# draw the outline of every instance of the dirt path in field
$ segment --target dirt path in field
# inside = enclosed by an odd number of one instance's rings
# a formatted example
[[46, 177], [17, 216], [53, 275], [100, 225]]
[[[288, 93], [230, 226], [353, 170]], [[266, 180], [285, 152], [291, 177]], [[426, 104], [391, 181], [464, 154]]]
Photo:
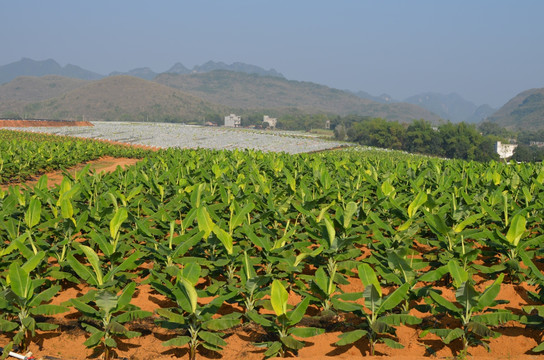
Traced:
[[[116, 158], [109, 156], [105, 156], [105, 157], [82, 164], [77, 165], [71, 168], [66, 170], [70, 175], [75, 176], [75, 174], [89, 164], [90, 166], [90, 170], [97, 172], [113, 172], [119, 165], [123, 168], [136, 164], [140, 159], [124, 158]], [[47, 175], [49, 188], [61, 183], [64, 176], [62, 171], [58, 170], [49, 173], [38, 175], [30, 180], [19, 183], [13, 183], [2, 185], [0, 187], [2, 190], [6, 190], [11, 186], [21, 185], [35, 186], [41, 176]]]

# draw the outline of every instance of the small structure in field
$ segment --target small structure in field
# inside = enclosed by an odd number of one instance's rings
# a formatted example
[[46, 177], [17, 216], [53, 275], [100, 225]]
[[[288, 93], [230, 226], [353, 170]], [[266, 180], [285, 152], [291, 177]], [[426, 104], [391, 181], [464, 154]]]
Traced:
[[272, 118], [266, 115], [264, 115], [263, 120], [263, 124], [266, 123], [268, 124], [268, 128], [276, 128], [277, 122], [277, 118]]
[[496, 145], [496, 150], [499, 155], [500, 158], [503, 159], [509, 158], [513, 156], [514, 152], [518, 145], [516, 144], [502, 144], [499, 140]]
[[330, 120], [326, 120], [325, 125], [325, 129], [330, 130], [331, 126], [331, 124]]
[[225, 117], [224, 120], [224, 126], [227, 127], [241, 127], [241, 117], [234, 114], [230, 114], [230, 115]]

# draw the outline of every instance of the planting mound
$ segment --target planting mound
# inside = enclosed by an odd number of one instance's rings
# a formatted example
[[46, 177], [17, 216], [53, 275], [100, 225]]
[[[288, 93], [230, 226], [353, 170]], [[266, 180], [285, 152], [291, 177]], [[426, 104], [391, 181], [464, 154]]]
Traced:
[[84, 121], [56, 120], [16, 120], [2, 119], [0, 122], [0, 127], [49, 127], [80, 126], [93, 126], [92, 122]]

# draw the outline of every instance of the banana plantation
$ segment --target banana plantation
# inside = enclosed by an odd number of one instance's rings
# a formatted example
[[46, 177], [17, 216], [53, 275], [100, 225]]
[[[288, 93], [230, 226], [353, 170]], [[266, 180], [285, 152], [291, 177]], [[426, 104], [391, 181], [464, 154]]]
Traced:
[[[543, 248], [544, 168], [541, 164], [455, 161], [358, 148], [308, 154], [267, 153], [254, 150], [172, 149], [151, 151], [89, 141], [4, 131], [0, 133], [0, 181], [7, 183], [57, 167], [61, 168], [104, 155], [142, 158], [136, 165], [109, 173], [94, 172], [87, 167], [73, 176], [67, 173], [61, 183], [51, 187], [45, 174], [35, 186], [13, 185], [0, 192], [0, 344], [6, 357], [10, 351], [40, 353], [45, 338], [67, 336], [66, 315], [84, 335], [82, 359], [92, 355], [106, 359], [127, 357], [141, 338], [153, 338], [163, 350], [154, 357], [217, 358], [227, 350], [236, 334], [251, 330], [252, 337], [246, 340], [247, 356], [255, 359], [298, 356], [325, 339], [336, 355], [356, 350], [359, 356], [402, 354], [400, 348], [421, 349], [421, 356], [444, 355], [458, 357], [503, 351], [515, 331], [531, 335], [526, 347], [510, 353], [513, 358], [538, 354], [544, 350], [544, 301]], [[143, 309], [140, 300], [144, 295], [159, 300]], [[511, 303], [509, 292], [518, 294], [522, 300]], [[408, 328], [415, 336], [407, 338], [399, 334]]]

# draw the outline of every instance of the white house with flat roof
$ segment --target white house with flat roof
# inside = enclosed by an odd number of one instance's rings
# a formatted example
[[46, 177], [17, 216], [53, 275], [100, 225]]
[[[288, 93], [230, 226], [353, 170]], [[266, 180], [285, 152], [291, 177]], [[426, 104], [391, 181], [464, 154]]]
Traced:
[[230, 114], [230, 115], [225, 117], [224, 120], [224, 126], [227, 127], [241, 127], [241, 117], [234, 114]]

